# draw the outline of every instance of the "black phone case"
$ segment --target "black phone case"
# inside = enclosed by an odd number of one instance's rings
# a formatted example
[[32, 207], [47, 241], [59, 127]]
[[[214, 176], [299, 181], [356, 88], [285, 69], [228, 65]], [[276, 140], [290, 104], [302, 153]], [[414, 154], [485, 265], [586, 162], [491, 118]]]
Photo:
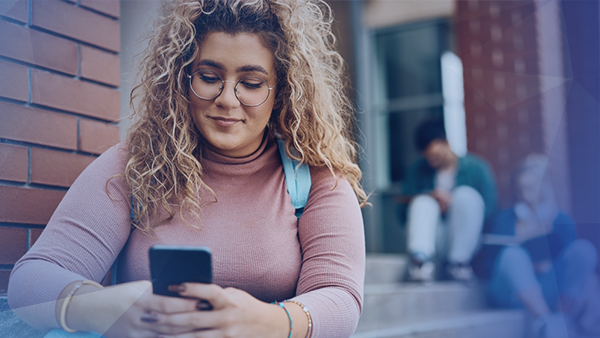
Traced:
[[153, 286], [153, 293], [159, 295], [175, 297], [180, 297], [179, 293], [169, 291], [167, 286], [189, 282], [205, 283], [208, 284], [212, 283], [212, 275], [211, 254], [210, 249], [203, 247], [175, 246], [155, 245], [149, 249], [151, 274]]

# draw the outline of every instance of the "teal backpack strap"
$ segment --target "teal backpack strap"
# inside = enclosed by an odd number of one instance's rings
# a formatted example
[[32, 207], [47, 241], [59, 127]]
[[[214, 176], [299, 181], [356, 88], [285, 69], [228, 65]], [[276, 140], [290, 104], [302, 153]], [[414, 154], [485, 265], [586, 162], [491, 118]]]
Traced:
[[296, 217], [299, 219], [303, 212], [304, 208], [308, 201], [310, 191], [312, 182], [311, 181], [310, 170], [308, 164], [303, 164], [296, 168], [298, 166], [299, 162], [289, 157], [285, 148], [285, 143], [282, 139], [277, 139], [278, 147], [283, 166], [286, 182], [287, 190], [291, 197], [292, 204], [296, 210]]

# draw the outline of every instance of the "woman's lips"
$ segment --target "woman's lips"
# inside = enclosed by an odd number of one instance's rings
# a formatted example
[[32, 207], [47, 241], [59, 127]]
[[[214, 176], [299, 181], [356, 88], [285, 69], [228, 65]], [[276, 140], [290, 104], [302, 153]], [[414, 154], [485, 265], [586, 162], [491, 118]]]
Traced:
[[217, 125], [221, 127], [228, 127], [232, 126], [237, 123], [242, 121], [244, 120], [228, 118], [216, 117], [210, 117], [215, 123]]

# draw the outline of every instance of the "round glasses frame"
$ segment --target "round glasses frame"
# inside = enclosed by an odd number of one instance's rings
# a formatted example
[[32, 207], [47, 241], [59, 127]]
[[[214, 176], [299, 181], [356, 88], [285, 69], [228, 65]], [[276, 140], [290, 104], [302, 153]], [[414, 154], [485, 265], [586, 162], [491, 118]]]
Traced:
[[[247, 107], [256, 107], [261, 105], [268, 100], [271, 90], [275, 87], [269, 87], [268, 83], [263, 79], [258, 77], [250, 76], [239, 79], [237, 82], [223, 80], [218, 74], [213, 71], [204, 69], [198, 69], [190, 75], [188, 74], [190, 88], [195, 96], [200, 99], [208, 101], [214, 100], [221, 95], [224, 89], [226, 83], [234, 83], [234, 93], [238, 101], [243, 105]], [[238, 96], [239, 91], [237, 87], [244, 79], [251, 79], [258, 80], [262, 82], [267, 86], [268, 90], [267, 95], [263, 101], [257, 104], [253, 105], [249, 105], [244, 103]], [[193, 87], [193, 78], [195, 74], [200, 72], [210, 72], [220, 79], [222, 83], [219, 92], [214, 97], [210, 98], [202, 97], [196, 93]]]

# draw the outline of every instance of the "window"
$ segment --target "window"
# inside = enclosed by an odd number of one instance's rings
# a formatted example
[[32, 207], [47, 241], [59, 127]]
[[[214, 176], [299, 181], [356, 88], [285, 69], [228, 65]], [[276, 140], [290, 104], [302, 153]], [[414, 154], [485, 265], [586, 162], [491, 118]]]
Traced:
[[374, 60], [373, 88], [374, 116], [373, 127], [375, 162], [373, 177], [375, 182], [376, 192], [373, 202], [376, 214], [377, 251], [390, 252], [406, 252], [405, 229], [400, 225], [399, 206], [396, 200], [408, 167], [417, 160], [420, 156], [414, 145], [414, 132], [419, 124], [425, 120], [433, 118], [444, 119], [445, 103], [443, 92], [441, 59], [443, 54], [454, 49], [450, 19], [444, 18], [412, 23], [373, 32]]
[[424, 120], [434, 118], [443, 119], [444, 105], [442, 86], [441, 56], [445, 51], [453, 49], [450, 26], [448, 18], [418, 22], [380, 31], [375, 33], [377, 92], [375, 96], [379, 126], [384, 128], [378, 130], [384, 137], [380, 140], [387, 153], [382, 156], [387, 159], [387, 171], [385, 179], [380, 179], [379, 187], [385, 189], [404, 180], [406, 168], [420, 157], [414, 146], [414, 130]]

